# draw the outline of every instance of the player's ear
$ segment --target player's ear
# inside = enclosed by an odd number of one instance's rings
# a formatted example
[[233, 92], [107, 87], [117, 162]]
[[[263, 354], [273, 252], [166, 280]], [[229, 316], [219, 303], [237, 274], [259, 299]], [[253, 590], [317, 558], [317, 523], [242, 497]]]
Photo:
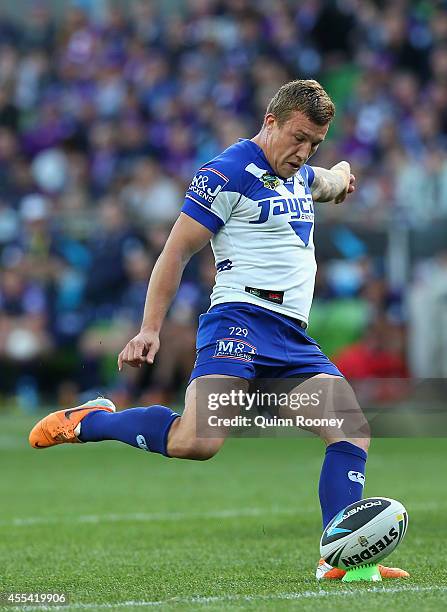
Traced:
[[264, 127], [268, 130], [266, 131], [271, 131], [276, 123], [276, 119], [274, 115], [270, 113], [265, 114], [264, 123]]

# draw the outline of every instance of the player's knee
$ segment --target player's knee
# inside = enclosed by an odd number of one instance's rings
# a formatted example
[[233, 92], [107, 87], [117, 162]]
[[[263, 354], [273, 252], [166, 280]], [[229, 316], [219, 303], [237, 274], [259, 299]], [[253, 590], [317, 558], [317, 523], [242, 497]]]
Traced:
[[348, 440], [348, 441], [364, 450], [366, 452], [368, 452], [370, 443], [370, 437], [364, 437], [360, 438], [357, 438], [352, 440]]
[[357, 430], [355, 436], [352, 436], [352, 439], [348, 439], [348, 441], [364, 450], [367, 453], [370, 445], [371, 437], [371, 433], [369, 423], [365, 420]]

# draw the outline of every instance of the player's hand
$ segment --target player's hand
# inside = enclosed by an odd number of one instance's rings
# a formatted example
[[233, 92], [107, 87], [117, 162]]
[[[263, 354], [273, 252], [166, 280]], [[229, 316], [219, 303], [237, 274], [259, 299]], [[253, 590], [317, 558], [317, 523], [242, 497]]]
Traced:
[[334, 199], [334, 203], [337, 204], [341, 204], [345, 199], [347, 195], [355, 191], [355, 176], [351, 174], [349, 176], [349, 182], [347, 188], [346, 188]]
[[355, 192], [355, 176], [351, 173], [350, 169], [350, 165], [347, 161], [342, 161], [337, 164], [331, 168], [331, 170], [342, 176], [345, 182], [345, 185], [342, 191], [335, 197], [334, 202], [335, 204], [339, 204], [343, 202], [348, 194]]
[[155, 356], [159, 349], [160, 344], [158, 332], [146, 330], [142, 330], [131, 340], [130, 340], [118, 356], [118, 368], [121, 372], [124, 363], [134, 367], [140, 367], [145, 363], [152, 364]]
[[356, 179], [354, 175], [352, 174], [350, 174], [350, 179], [348, 187], [347, 194], [353, 193], [355, 190], [355, 183]]

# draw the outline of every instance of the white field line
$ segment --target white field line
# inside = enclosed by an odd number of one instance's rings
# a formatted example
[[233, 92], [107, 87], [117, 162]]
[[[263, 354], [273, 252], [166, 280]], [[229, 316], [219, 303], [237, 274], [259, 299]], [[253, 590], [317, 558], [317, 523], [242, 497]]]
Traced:
[[[318, 512], [315, 507], [300, 507], [294, 508], [269, 507], [263, 508], [250, 507], [246, 508], [187, 513], [183, 512], [131, 513], [120, 513], [81, 515], [73, 515], [17, 517], [9, 520], [0, 520], [0, 527], [24, 527], [38, 525], [62, 524], [66, 523], [75, 524], [96, 524], [106, 522], [116, 523], [121, 522], [159, 522], [184, 520], [241, 518], [246, 517], [260, 517], [268, 515], [283, 515], [296, 516]], [[422, 503], [415, 503], [408, 506], [409, 511], [435, 511], [447, 508], [446, 504], [431, 501]]]
[[221, 510], [205, 512], [186, 513], [182, 512], [135, 513], [113, 514], [98, 514], [71, 516], [67, 515], [59, 516], [40, 516], [20, 518], [14, 518], [9, 521], [0, 521], [0, 527], [24, 527], [42, 524], [77, 523], [93, 523], [93, 524], [105, 522], [146, 522], [169, 521], [207, 519], [220, 519], [246, 517], [257, 517], [267, 515], [296, 515], [307, 513], [315, 512], [314, 508], [297, 509], [276, 507], [270, 508], [259, 508], [254, 507], [248, 508]]
[[13, 606], [7, 608], [12, 612], [49, 612], [74, 610], [111, 609], [139, 607], [159, 607], [171, 605], [201, 605], [237, 602], [254, 602], [288, 600], [317, 599], [329, 597], [360, 597], [365, 593], [385, 594], [406, 593], [447, 592], [447, 586], [434, 586], [422, 587], [410, 586], [382, 587], [375, 586], [361, 590], [349, 587], [344, 591], [325, 590], [315, 591], [306, 591], [299, 593], [279, 593], [267, 595], [245, 595], [241, 594], [233, 595], [199, 597], [177, 597], [156, 601], [127, 601], [112, 603], [78, 603], [61, 605]]

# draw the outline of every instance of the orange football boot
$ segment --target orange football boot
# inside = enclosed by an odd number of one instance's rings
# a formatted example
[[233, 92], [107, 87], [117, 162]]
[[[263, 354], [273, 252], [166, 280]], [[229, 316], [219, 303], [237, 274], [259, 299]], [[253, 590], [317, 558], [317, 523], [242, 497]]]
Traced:
[[[320, 559], [316, 572], [316, 576], [317, 580], [325, 579], [334, 580], [341, 580], [346, 573], [346, 570], [340, 569], [327, 564], [324, 559]], [[378, 568], [382, 578], [389, 578], [393, 579], [400, 578], [409, 578], [410, 574], [406, 571], [399, 568], [390, 568], [379, 564]]]
[[60, 410], [49, 414], [37, 423], [31, 431], [29, 435], [29, 443], [34, 448], [45, 448], [64, 443], [81, 443], [78, 437], [80, 433], [82, 419], [88, 414], [94, 411], [103, 410], [110, 412], [115, 412], [116, 408], [112, 401], [101, 397], [99, 397], [72, 409]]

